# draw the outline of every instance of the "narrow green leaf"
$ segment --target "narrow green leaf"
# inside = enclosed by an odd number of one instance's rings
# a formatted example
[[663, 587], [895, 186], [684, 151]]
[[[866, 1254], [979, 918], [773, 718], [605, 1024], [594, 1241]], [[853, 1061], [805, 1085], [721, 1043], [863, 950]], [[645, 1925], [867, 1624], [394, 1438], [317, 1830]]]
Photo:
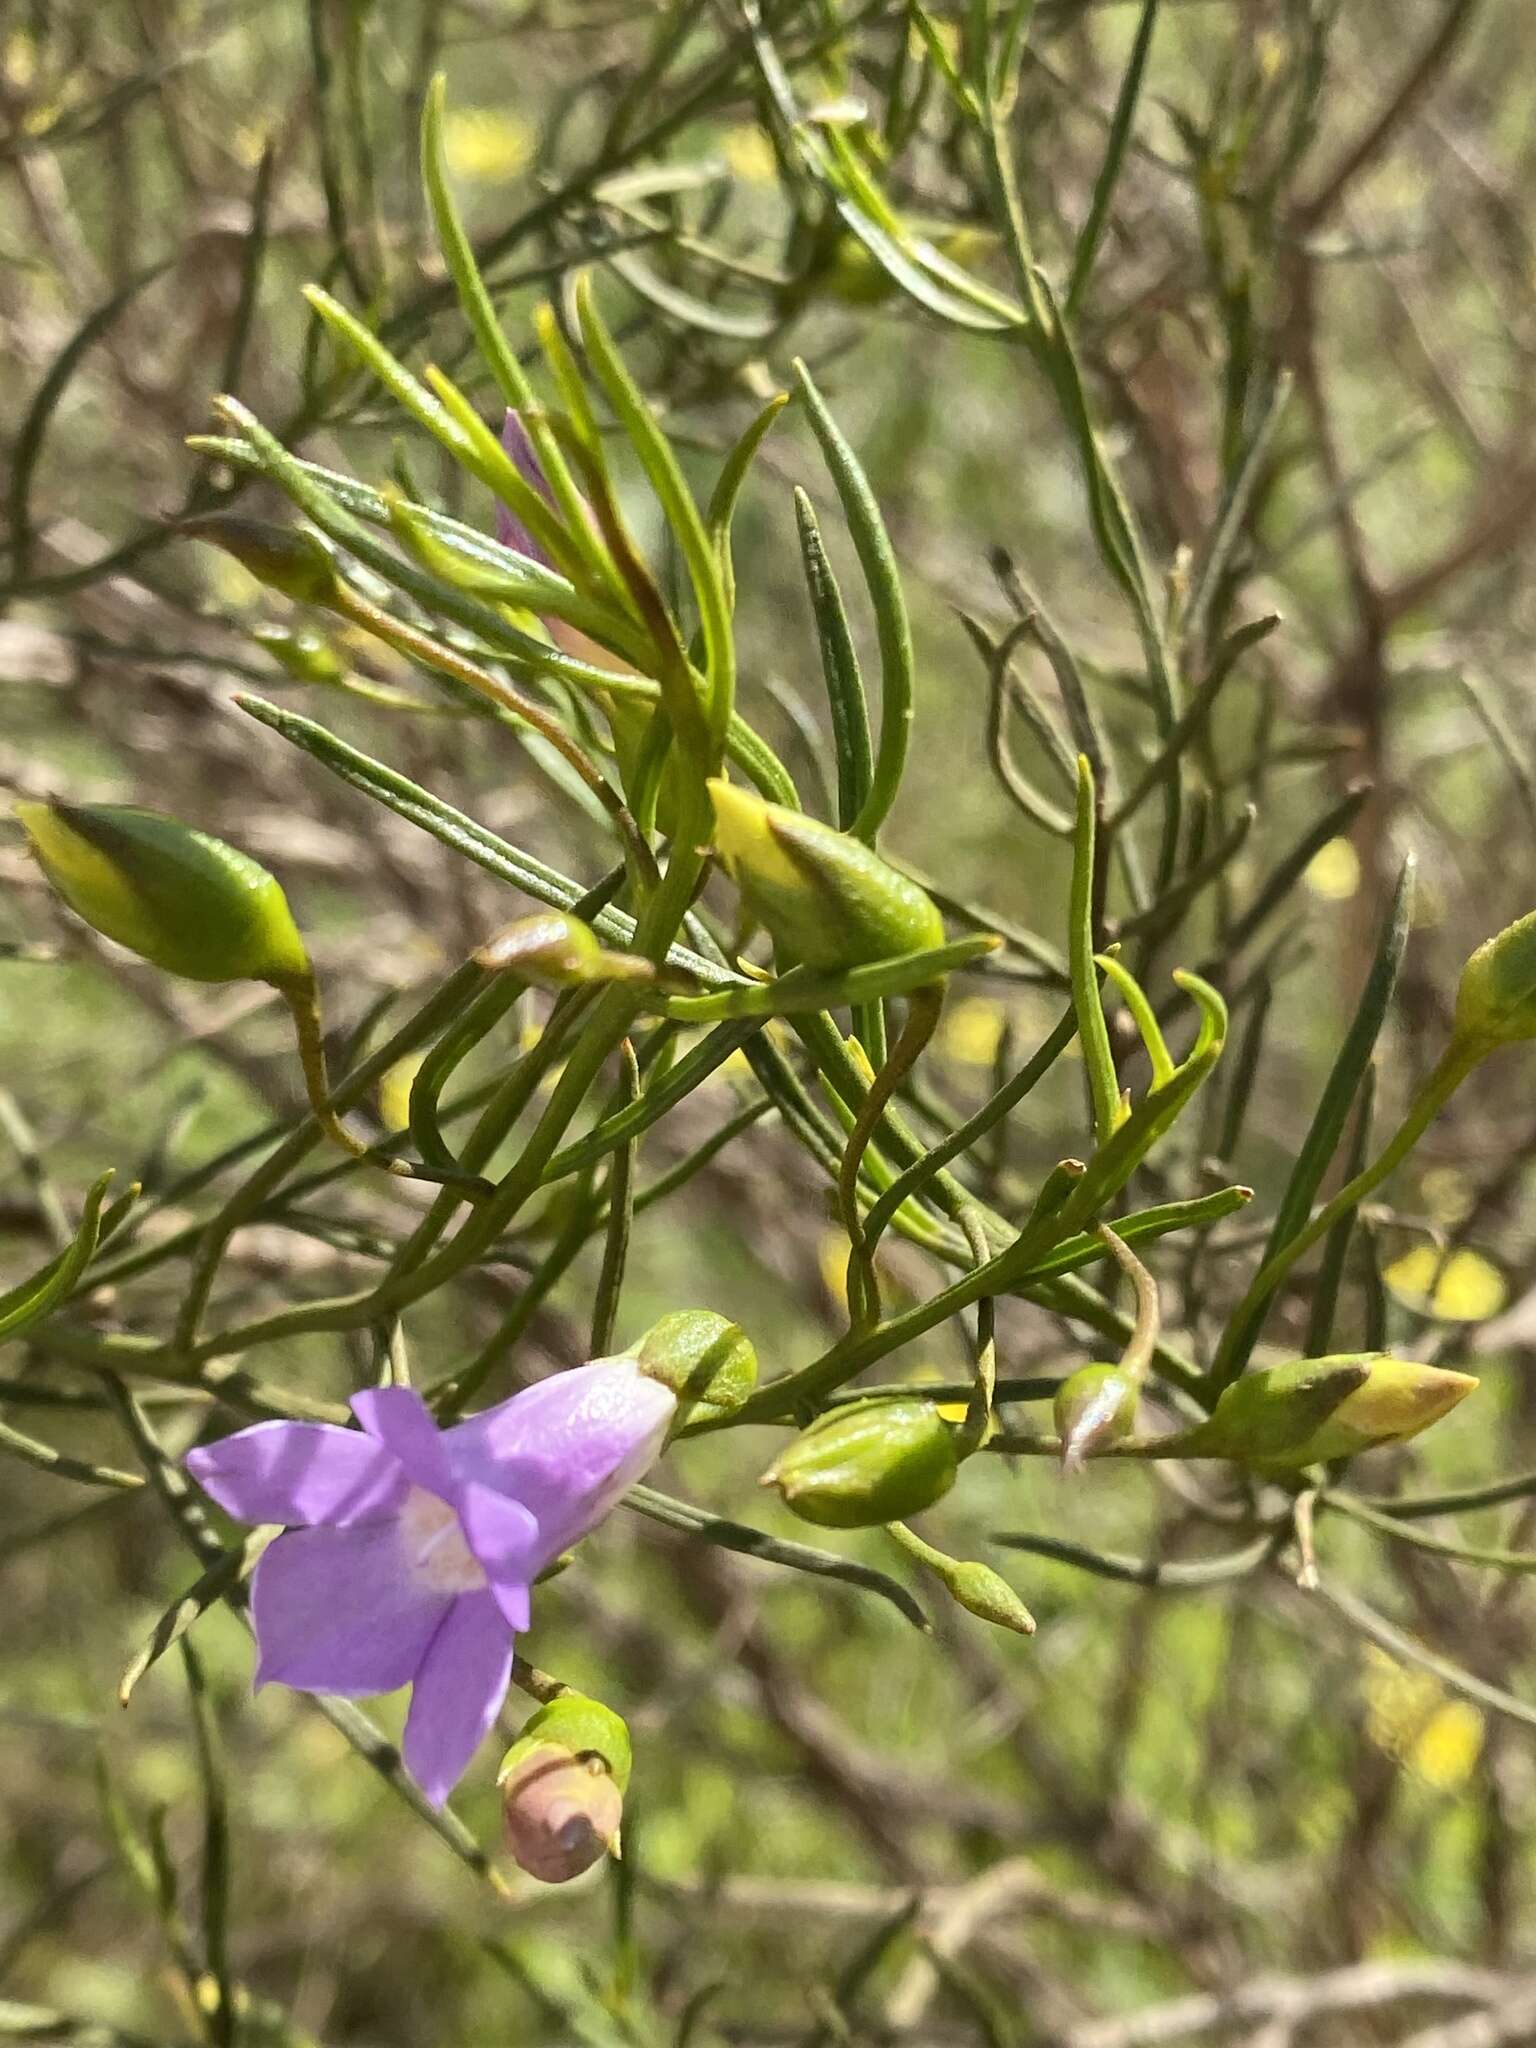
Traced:
[[802, 489], [795, 488], [794, 500], [803, 566], [814, 615], [831, 716], [838, 789], [838, 825], [850, 830], [868, 802], [873, 783], [873, 753], [863, 678], [837, 579], [827, 555], [811, 500]]
[[1125, 159], [1139, 100], [1160, 0], [1143, 0], [1142, 12], [1121, 85], [1095, 183], [1088, 214], [1077, 240], [1063, 306], [1069, 318], [1075, 313], [1087, 285]]
[[897, 563], [877, 503], [862, 466], [828, 410], [805, 365], [797, 359], [794, 367], [800, 393], [848, 522], [875, 615], [881, 666], [881, 714], [879, 738], [870, 789], [860, 812], [847, 829], [872, 844], [896, 798], [904, 772], [914, 712], [915, 660], [910, 627]]
[[1096, 950], [1094, 921], [1096, 842], [1096, 798], [1093, 771], [1086, 755], [1079, 755], [1073, 866], [1070, 891], [1069, 955], [1074, 1003], [1092, 1102], [1096, 1142], [1103, 1147], [1112, 1136], [1119, 1120], [1120, 1094], [1095, 965]]
[[[111, 1169], [100, 1177], [87, 1192], [79, 1225], [72, 1244], [30, 1277], [0, 1297], [0, 1341], [17, 1336], [39, 1322], [70, 1296], [92, 1258], [103, 1233], [103, 1204], [113, 1173]], [[138, 1190], [133, 1189], [126, 1199], [131, 1202]]]
[[706, 512], [706, 524], [718, 558], [728, 606], [734, 611], [735, 583], [732, 549], [732, 528], [737, 501], [759, 449], [789, 401], [789, 393], [775, 393], [754, 418], [730, 452], [723, 464]]
[[[1261, 1271], [1306, 1226], [1315, 1198], [1340, 1142], [1350, 1110], [1384, 1024], [1411, 927], [1414, 867], [1411, 856], [1403, 865], [1369, 973], [1349, 1029], [1332, 1068], [1283, 1193], [1260, 1265]], [[1271, 1297], [1241, 1305], [1223, 1337], [1212, 1371], [1212, 1385], [1218, 1390], [1228, 1385], [1242, 1372], [1259, 1337]]]
[[[705, 708], [710, 746], [722, 748], [735, 700], [735, 650], [730, 607], [719, 559], [680, 467], [646, 400], [637, 387], [593, 301], [590, 280], [582, 278], [576, 286], [577, 313], [589, 359], [631, 442], [679, 545], [691, 581], [702, 637], [709, 699]], [[679, 742], [687, 737], [678, 724]]]

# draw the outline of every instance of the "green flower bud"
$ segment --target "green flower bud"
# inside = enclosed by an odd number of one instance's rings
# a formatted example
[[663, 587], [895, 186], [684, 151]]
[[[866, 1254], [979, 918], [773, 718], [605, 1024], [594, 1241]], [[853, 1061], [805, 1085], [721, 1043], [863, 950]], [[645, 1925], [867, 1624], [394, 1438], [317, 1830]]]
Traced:
[[326, 606], [333, 602], [339, 581], [334, 563], [320, 540], [306, 531], [229, 514], [211, 514], [184, 521], [180, 530], [190, 537], [219, 546], [235, 558], [262, 584], [297, 602]]
[[958, 1560], [944, 1576], [944, 1581], [957, 1603], [976, 1617], [1019, 1634], [1032, 1635], [1036, 1628], [1034, 1617], [1006, 1580], [990, 1566], [976, 1560]]
[[506, 1840], [517, 1865], [542, 1882], [563, 1883], [579, 1875], [606, 1853], [618, 1854], [623, 1801], [631, 1770], [631, 1744], [625, 1721], [601, 1703], [579, 1694], [565, 1693], [538, 1710], [526, 1724], [519, 1739], [505, 1755], [498, 1773]]
[[1136, 1427], [1140, 1391], [1136, 1380], [1115, 1365], [1097, 1363], [1078, 1368], [1061, 1381], [1054, 1398], [1054, 1419], [1060, 1441], [1063, 1470], [1078, 1471], [1092, 1454], [1129, 1436]]
[[509, 971], [541, 987], [560, 988], [603, 980], [648, 980], [654, 978], [654, 966], [642, 957], [605, 949], [590, 926], [566, 912], [550, 910], [518, 920], [478, 950], [475, 957], [478, 964], [489, 971]]
[[956, 1477], [957, 1459], [953, 1430], [930, 1403], [902, 1398], [884, 1398], [835, 1410], [802, 1433], [763, 1476], [761, 1483], [776, 1487], [787, 1506], [801, 1518], [827, 1527], [854, 1528], [890, 1523], [924, 1511], [949, 1491]]
[[293, 987], [310, 973], [307, 952], [277, 879], [248, 855], [177, 820], [137, 807], [23, 803], [15, 808], [45, 875], [71, 908], [90, 926], [165, 970], [209, 983], [249, 978]]
[[1245, 1374], [1223, 1392], [1211, 1417], [1182, 1440], [1185, 1455], [1236, 1458], [1264, 1469], [1282, 1470], [1343, 1456], [1416, 1435], [1457, 1405], [1479, 1382], [1470, 1375], [1377, 1353], [1295, 1361]]
[[1032, 1635], [1036, 1628], [1035, 1619], [1007, 1581], [989, 1566], [978, 1561], [957, 1559], [935, 1548], [898, 1520], [889, 1524], [886, 1533], [900, 1547], [929, 1570], [965, 1610], [990, 1623], [1024, 1635]]
[[708, 784], [716, 816], [715, 844], [746, 904], [787, 956], [813, 967], [835, 969], [869, 963], [943, 945], [945, 932], [938, 908], [921, 888], [897, 872], [861, 841], [801, 813], [770, 803], [719, 779]]
[[626, 1354], [636, 1360], [640, 1371], [676, 1393], [679, 1404], [675, 1428], [690, 1420], [725, 1416], [741, 1406], [756, 1385], [758, 1363], [755, 1349], [738, 1324], [708, 1309], [687, 1309], [665, 1314]]
[[1536, 912], [1532, 912], [1485, 942], [1472, 954], [1462, 973], [1455, 1006], [1455, 1034], [1461, 1040], [1490, 1046], [1536, 1038]]
[[293, 630], [279, 623], [267, 621], [250, 627], [250, 634], [295, 681], [317, 685], [331, 685], [341, 682], [347, 674], [346, 667], [326, 638], [307, 629]]

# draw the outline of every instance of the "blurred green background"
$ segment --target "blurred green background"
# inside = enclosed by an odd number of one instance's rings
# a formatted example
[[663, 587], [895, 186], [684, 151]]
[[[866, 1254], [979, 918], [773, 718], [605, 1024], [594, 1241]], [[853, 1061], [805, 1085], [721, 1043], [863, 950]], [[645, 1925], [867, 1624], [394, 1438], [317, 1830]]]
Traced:
[[[1001, 548], [1070, 637], [1118, 744], [1146, 753], [1137, 638], [1095, 552], [1070, 436], [1043, 380], [995, 337], [957, 331], [883, 279], [777, 149], [745, 10], [722, 3], [59, 0], [10, 8], [0, 32], [0, 424], [8, 465], [0, 643], [0, 787], [153, 804], [236, 840], [277, 869], [313, 942], [334, 1025], [450, 966], [523, 904], [427, 838], [370, 807], [233, 707], [240, 689], [291, 703], [586, 883], [606, 865], [580, 810], [510, 736], [291, 682], [250, 631], [286, 608], [172, 528], [231, 482], [184, 448], [229, 388], [306, 454], [370, 479], [401, 475], [487, 527], [491, 510], [361, 382], [342, 379], [297, 290], [315, 277], [483, 397], [422, 211], [413, 138], [427, 78], [447, 71], [450, 163], [512, 336], [588, 262], [639, 376], [699, 483], [802, 353], [869, 470], [901, 559], [921, 655], [917, 742], [889, 842], [945, 889], [1064, 949], [1067, 853], [1011, 802], [988, 754], [988, 671], [974, 644], [1016, 620]], [[879, 1600], [758, 1565], [620, 1513], [541, 1599], [527, 1654], [626, 1713], [638, 1751], [623, 1870], [501, 1899], [425, 1832], [302, 1698], [248, 1692], [249, 1640], [221, 1610], [197, 1626], [227, 1760], [240, 2040], [280, 2043], [1245, 2043], [1247, 2048], [1489, 2048], [1536, 2038], [1530, 1601], [1521, 1573], [1495, 1574], [1320, 1518], [1321, 1595], [1298, 1587], [1296, 1562], [1197, 1588], [1116, 1582], [1040, 1556], [992, 1550], [1040, 1624], [1020, 1641], [939, 1604], [927, 1639]], [[1233, 618], [1283, 615], [1223, 693], [1202, 757], [1217, 826], [1251, 799], [1257, 821], [1155, 966], [1215, 969], [1258, 1056], [1194, 1121], [1181, 1192], [1237, 1177], [1267, 1219], [1352, 1010], [1402, 856], [1421, 863], [1414, 936], [1377, 1067], [1381, 1132], [1440, 1050], [1460, 962], [1535, 899], [1532, 650], [1536, 289], [1527, 10], [1515, 0], [1341, 6], [1321, 0], [1165, 0], [1077, 335], [1100, 427], [1174, 583], [1231, 513]], [[184, 1684], [168, 1659], [119, 1712], [120, 1671], [193, 1570], [147, 1497], [91, 1493], [8, 1461], [0, 1504], [0, 2035], [109, 2044], [213, 2039], [175, 1930], [196, 1923], [204, 1827]], [[156, 1188], [302, 1100], [283, 1016], [264, 990], [174, 985], [68, 922], [8, 830], [0, 834], [0, 1262], [20, 1277], [104, 1165]], [[1483, 1388], [1420, 1450], [1375, 1455], [1367, 1491], [1455, 1488], [1534, 1465], [1530, 1058], [1516, 1050], [1479, 1073], [1358, 1232], [1337, 1333], [1481, 1372]], [[834, 1208], [793, 1144], [765, 1125], [636, 1225], [620, 1338], [696, 1301], [740, 1319], [770, 1371], [805, 1363], [842, 1327]], [[762, 0], [804, 106], [868, 127], [902, 213], [997, 290], [1008, 288], [985, 188], [944, 80], [983, 8]], [[735, 540], [744, 700], [815, 801], [829, 746], [789, 491], [810, 490], [851, 590], [857, 574], [809, 434], [792, 410], [748, 483]], [[1039, 0], [1008, 125], [1042, 266], [1068, 272], [1143, 11], [1120, 0]], [[1099, 1468], [1073, 1485], [1040, 1460], [990, 1458], [924, 1528], [960, 1556], [1030, 1531], [1139, 1563], [1220, 1555], [1229, 1501], [1167, 1468]], [[352, 1183], [320, 1228], [253, 1225], [235, 1247], [235, 1300], [286, 1301], [355, 1285], [404, 1198]], [[952, 992], [931, 1068], [939, 1100], [969, 1111], [1060, 1015], [1060, 988], [1024, 970]], [[500, 1266], [412, 1317], [411, 1350], [434, 1373], [471, 1354], [508, 1311], [554, 1223], [534, 1217]], [[1158, 1273], [1197, 1353], [1249, 1274], [1265, 1226], [1239, 1216], [1187, 1256], [1170, 1238]], [[682, 1445], [659, 1483], [786, 1537], [797, 1525], [755, 1485], [765, 1440], [750, 1433]], [[1067, 1060], [1010, 1128], [997, 1177], [1022, 1188], [1085, 1144], [1080, 1066]], [[45, 1402], [77, 1384], [40, 1348], [4, 1359], [6, 1414], [83, 1455], [120, 1456], [108, 1418]], [[999, 1322], [1004, 1372], [1048, 1372], [1098, 1354], [1081, 1329], [1014, 1303]], [[540, 1364], [579, 1361], [597, 1257], [589, 1249], [536, 1311], [524, 1341]], [[644, 1142], [646, 1179], [697, 1147], [739, 1098], [728, 1068]], [[302, 1340], [271, 1361], [281, 1379], [330, 1393], [369, 1369], [367, 1347]], [[1534, 1515], [1527, 1495], [1442, 1526], [1469, 1543], [1527, 1551]], [[148, 1900], [111, 1821], [162, 1843], [177, 1900]], [[1282, 371], [1290, 392], [1239, 500], [1236, 458]], [[425, 695], [420, 678], [371, 645], [341, 645], [362, 680]], [[967, 1354], [944, 1329], [895, 1376], [964, 1378]], [[931, 1262], [905, 1245], [886, 1259], [893, 1300], [938, 1285]], [[492, 1848], [496, 1803], [485, 1759], [456, 1804]], [[1042, 788], [1053, 768], [1015, 703], [1006, 744]], [[1050, 716], [1061, 708], [1050, 667], [1026, 644], [1017, 667]], [[1268, 1328], [1276, 1357], [1306, 1328], [1302, 1289]], [[1372, 1640], [1359, 1600], [1445, 1668]], [[1233, 923], [1280, 872], [1273, 911], [1229, 947]], [[870, 1534], [845, 1547], [902, 1575], [904, 1560]], [[658, 554], [662, 535], [638, 487], [626, 509]], [[128, 1304], [158, 1329], [175, 1299]]]

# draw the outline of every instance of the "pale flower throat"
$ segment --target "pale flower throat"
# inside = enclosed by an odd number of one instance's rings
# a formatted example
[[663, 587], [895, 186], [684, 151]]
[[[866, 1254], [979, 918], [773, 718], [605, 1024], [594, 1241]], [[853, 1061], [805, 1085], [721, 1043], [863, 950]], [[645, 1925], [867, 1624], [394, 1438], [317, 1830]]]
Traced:
[[399, 1525], [408, 1566], [417, 1581], [435, 1592], [454, 1595], [479, 1590], [488, 1583], [484, 1572], [468, 1548], [457, 1514], [449, 1503], [425, 1489], [412, 1486], [401, 1511]]

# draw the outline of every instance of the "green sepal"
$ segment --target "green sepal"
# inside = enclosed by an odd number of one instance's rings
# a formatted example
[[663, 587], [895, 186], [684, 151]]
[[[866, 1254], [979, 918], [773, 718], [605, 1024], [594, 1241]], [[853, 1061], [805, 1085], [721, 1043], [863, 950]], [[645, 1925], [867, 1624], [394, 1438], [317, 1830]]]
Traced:
[[632, 1766], [632, 1747], [629, 1731], [623, 1718], [603, 1703], [577, 1692], [565, 1692], [536, 1710], [524, 1726], [517, 1741], [506, 1752], [497, 1773], [497, 1783], [501, 1783], [541, 1745], [565, 1752], [578, 1761], [597, 1758], [622, 1793], [628, 1789]]
[[669, 1388], [679, 1399], [674, 1431], [691, 1422], [723, 1418], [738, 1409], [755, 1388], [759, 1368], [755, 1348], [738, 1324], [709, 1309], [686, 1309], [668, 1313], [658, 1320], [626, 1355], [634, 1358], [641, 1373]]

